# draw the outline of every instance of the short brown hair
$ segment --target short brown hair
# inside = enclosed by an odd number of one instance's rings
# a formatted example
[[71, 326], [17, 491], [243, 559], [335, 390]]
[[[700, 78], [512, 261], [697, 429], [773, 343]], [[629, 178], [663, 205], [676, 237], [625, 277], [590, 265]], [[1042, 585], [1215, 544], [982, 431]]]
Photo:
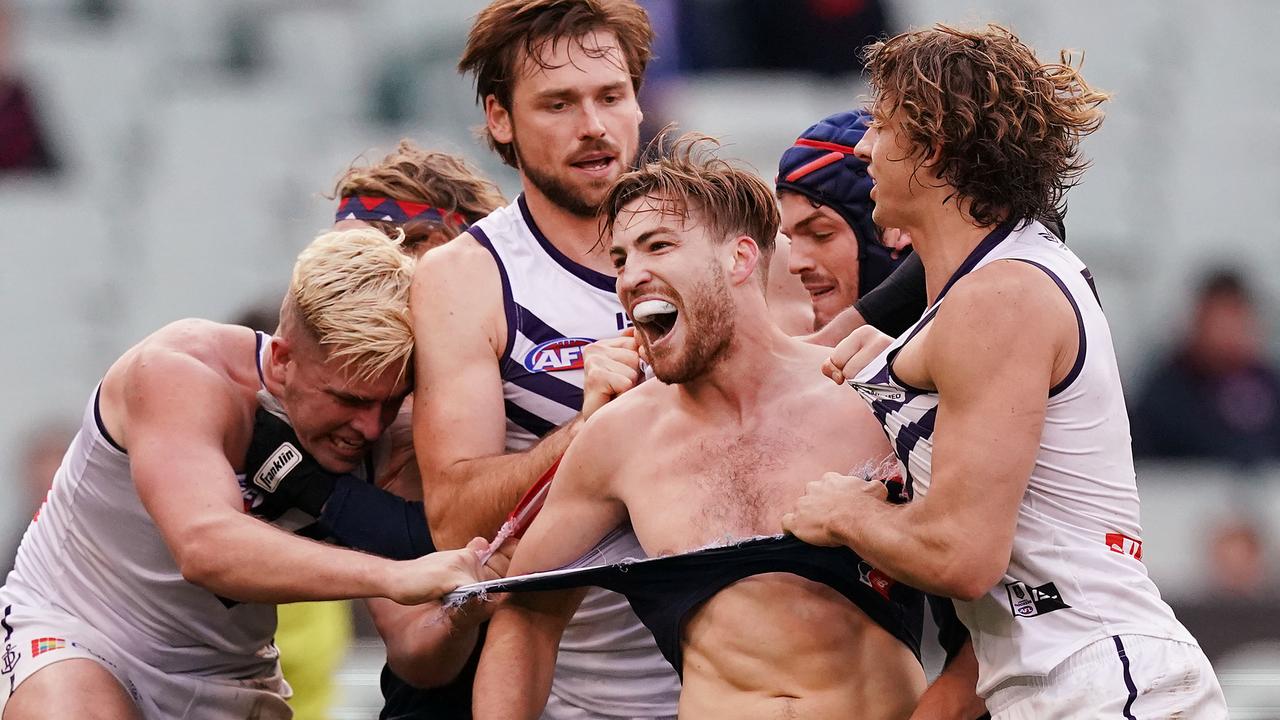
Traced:
[[[373, 196], [414, 203], [424, 203], [441, 210], [446, 214], [456, 212], [470, 225], [507, 203], [497, 186], [482, 175], [461, 157], [442, 152], [424, 150], [410, 140], [402, 140], [396, 150], [372, 166], [355, 163], [347, 169], [336, 184], [333, 197]], [[404, 230], [404, 248], [411, 250], [437, 232], [444, 231], [451, 237], [460, 232], [462, 228], [426, 221], [408, 223], [403, 227], [389, 221], [367, 221], [371, 225], [389, 236], [395, 236], [398, 230]]]
[[[635, 91], [639, 93], [646, 67], [652, 55], [653, 32], [646, 11], [633, 0], [495, 0], [477, 16], [458, 66], [461, 72], [475, 74], [477, 100], [482, 102], [492, 94], [503, 108], [510, 110], [513, 87], [521, 54], [546, 69], [543, 53], [562, 39], [572, 39], [587, 56], [600, 56], [600, 49], [582, 46], [582, 37], [595, 30], [612, 32], [616, 37]], [[483, 133], [490, 147], [497, 152], [507, 165], [518, 168], [518, 160], [511, 144], [497, 142], [485, 127]]]
[[[661, 156], [642, 163], [639, 168], [623, 175], [613, 184], [602, 204], [602, 235], [608, 234], [625, 206], [638, 199], [647, 196], [655, 198], [664, 212], [670, 212], [687, 220], [692, 213], [697, 213], [715, 239], [722, 242], [744, 234], [751, 237], [761, 250], [760, 279], [767, 282], [768, 261], [773, 252], [780, 222], [779, 211], [771, 188], [754, 172], [738, 168], [715, 155], [721, 143], [713, 138], [694, 132], [678, 137]], [[661, 135], [651, 146], [658, 149], [666, 144]]]
[[1099, 107], [1110, 95], [1087, 84], [1079, 72], [1074, 52], [1062, 50], [1059, 63], [1041, 64], [1030, 49], [1008, 29], [991, 23], [985, 29], [969, 31], [938, 24], [929, 29], [911, 31], [868, 46], [864, 52], [876, 101], [872, 112], [879, 123], [897, 112], [904, 133], [917, 150], [921, 162], [933, 161], [939, 176], [969, 202], [968, 214], [980, 225], [992, 225], [1009, 218], [1022, 219], [1059, 215], [1064, 209], [1063, 197], [1090, 164], [1079, 153], [1079, 140], [1099, 128], [1104, 117]]

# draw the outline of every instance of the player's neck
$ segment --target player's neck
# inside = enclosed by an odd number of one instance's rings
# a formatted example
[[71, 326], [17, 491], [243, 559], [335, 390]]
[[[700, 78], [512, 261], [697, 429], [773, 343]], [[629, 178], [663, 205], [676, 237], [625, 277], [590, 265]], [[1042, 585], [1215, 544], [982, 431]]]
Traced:
[[996, 226], [977, 226], [968, 214], [956, 208], [953, 202], [913, 220], [905, 230], [910, 233], [914, 250], [919, 254], [925, 268], [928, 303], [933, 304], [948, 281], [982, 241]]
[[705, 374], [680, 386], [681, 392], [698, 413], [726, 422], [750, 423], [753, 416], [775, 396], [779, 383], [786, 383], [794, 374], [798, 343], [783, 332], [774, 322], [762, 302], [759, 307], [737, 313], [733, 336], [726, 351]]
[[578, 264], [607, 275], [616, 275], [611, 259], [600, 241], [598, 220], [594, 217], [581, 217], [552, 202], [525, 179], [522, 183], [525, 201], [537, 227], [550, 243], [569, 259]]

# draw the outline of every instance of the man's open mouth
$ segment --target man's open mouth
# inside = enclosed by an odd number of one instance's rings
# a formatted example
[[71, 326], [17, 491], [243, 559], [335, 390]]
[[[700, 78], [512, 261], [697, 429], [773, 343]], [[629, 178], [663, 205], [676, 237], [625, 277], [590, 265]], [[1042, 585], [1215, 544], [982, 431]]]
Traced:
[[644, 334], [650, 344], [657, 342], [670, 333], [675, 326], [678, 319], [678, 310], [673, 304], [664, 300], [650, 299], [641, 301], [632, 307], [632, 318], [636, 325]]
[[573, 166], [580, 169], [590, 171], [598, 171], [608, 168], [614, 160], [614, 156], [606, 153], [596, 153], [577, 159], [570, 163]]

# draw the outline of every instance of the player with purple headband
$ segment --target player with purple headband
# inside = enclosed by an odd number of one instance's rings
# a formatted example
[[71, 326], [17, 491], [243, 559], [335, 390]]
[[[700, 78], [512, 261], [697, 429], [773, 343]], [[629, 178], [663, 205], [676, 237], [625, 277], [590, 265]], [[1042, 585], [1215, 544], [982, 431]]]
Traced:
[[[376, 458], [375, 483], [344, 473], [327, 473], [310, 464], [282, 475], [273, 489], [256, 487], [256, 513], [276, 518], [281, 512], [315, 519], [311, 532], [344, 545], [395, 559], [416, 558], [435, 550], [421, 501], [422, 486], [413, 454], [409, 413], [411, 402], [406, 401], [397, 419], [387, 430], [389, 452]], [[391, 236], [403, 234], [400, 249], [416, 257], [449, 241], [458, 233], [506, 202], [498, 188], [456, 155], [423, 149], [405, 139], [396, 150], [376, 163], [354, 165], [346, 170], [334, 188], [336, 230], [373, 227]], [[470, 717], [471, 687], [478, 652], [473, 652], [492, 606], [473, 606], [443, 615], [433, 608], [406, 607], [376, 598], [365, 602], [387, 649], [388, 662], [381, 675], [384, 720], [459, 720]], [[257, 467], [286, 443], [297, 443], [291, 427], [283, 418], [260, 413], [247, 465]]]

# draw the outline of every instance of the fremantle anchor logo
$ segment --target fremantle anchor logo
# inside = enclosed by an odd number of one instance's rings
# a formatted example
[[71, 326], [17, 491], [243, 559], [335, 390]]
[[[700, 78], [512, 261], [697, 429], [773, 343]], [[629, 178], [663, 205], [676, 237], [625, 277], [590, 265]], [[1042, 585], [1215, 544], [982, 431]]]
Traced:
[[[0, 619], [0, 625], [5, 631], [5, 639], [6, 645], [0, 666], [0, 671], [4, 674], [12, 674], [18, 661], [21, 657], [21, 654], [14, 651], [13, 645], [9, 641], [13, 633], [13, 628], [8, 622], [8, 617], [11, 613], [12, 607], [7, 605], [2, 619]], [[12, 692], [15, 678], [11, 677], [11, 694]]]

